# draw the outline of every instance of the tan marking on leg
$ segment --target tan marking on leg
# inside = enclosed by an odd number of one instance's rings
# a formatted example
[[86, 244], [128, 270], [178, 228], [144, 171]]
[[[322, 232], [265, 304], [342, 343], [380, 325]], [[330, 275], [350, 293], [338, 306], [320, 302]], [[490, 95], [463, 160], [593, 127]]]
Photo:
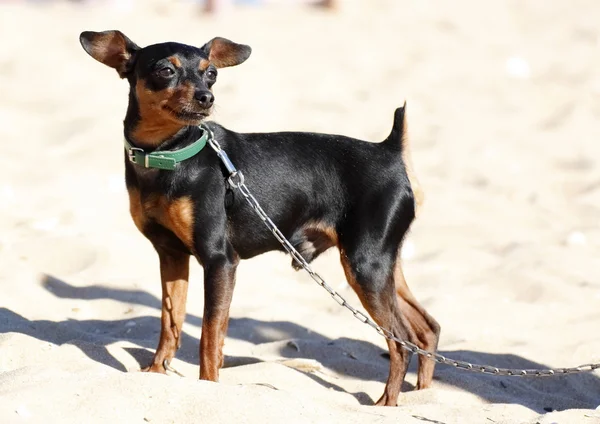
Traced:
[[[328, 249], [338, 244], [338, 236], [336, 230], [332, 227], [322, 222], [312, 221], [303, 225], [300, 230], [303, 234], [305, 241], [299, 244], [298, 250], [305, 259], [311, 260], [317, 257]], [[297, 270], [301, 269], [301, 265], [294, 259], [292, 259], [292, 267]]]
[[315, 250], [322, 252], [325, 250], [338, 244], [338, 234], [334, 228], [322, 222], [317, 222], [311, 221], [303, 226], [303, 230], [307, 239], [313, 243]]
[[[366, 295], [362, 289], [361, 285], [356, 279], [350, 263], [344, 251], [340, 249], [341, 262], [348, 282], [358, 296], [363, 306], [375, 322], [383, 328], [393, 332], [396, 337], [409, 340], [414, 340], [415, 336], [412, 332], [410, 325], [399, 309], [396, 300], [387, 296], [383, 293], [371, 295]], [[389, 373], [384, 392], [375, 405], [379, 406], [397, 406], [398, 398], [406, 373], [410, 359], [410, 354], [394, 341], [386, 339], [388, 346], [390, 357]]]
[[[417, 339], [416, 344], [424, 350], [433, 351], [437, 349], [440, 331], [440, 327], [436, 320], [424, 309], [416, 299], [410, 290], [406, 282], [403, 272], [399, 255], [397, 261], [394, 272], [394, 282], [400, 309], [407, 319]], [[430, 387], [433, 379], [435, 364], [433, 360], [425, 358], [419, 354], [419, 357], [417, 389], [422, 389]]]
[[[210, 277], [205, 272], [205, 301], [200, 348], [200, 379], [212, 381], [218, 381], [219, 375], [219, 370], [222, 366], [224, 361], [223, 348], [229, 321], [229, 312], [235, 283], [236, 263], [232, 266], [209, 271]], [[212, 303], [207, 299], [213, 299]]]
[[200, 370], [200, 379], [217, 382], [219, 378], [219, 367], [220, 363], [219, 356], [219, 347], [222, 346], [219, 335], [221, 326], [220, 320], [214, 320], [204, 319], [202, 327], [202, 334], [200, 348], [200, 359], [201, 363]]
[[189, 274], [189, 255], [181, 253], [167, 253], [158, 249], [160, 265], [162, 288], [161, 332], [158, 347], [151, 365], [143, 371], [166, 373], [163, 364], [165, 360], [171, 361], [181, 344], [180, 336], [185, 316]]
[[338, 236], [336, 230], [332, 227], [322, 222], [310, 222], [305, 225], [306, 229], [311, 229], [316, 230], [320, 232], [328, 238], [330, 242], [334, 245], [338, 245]]

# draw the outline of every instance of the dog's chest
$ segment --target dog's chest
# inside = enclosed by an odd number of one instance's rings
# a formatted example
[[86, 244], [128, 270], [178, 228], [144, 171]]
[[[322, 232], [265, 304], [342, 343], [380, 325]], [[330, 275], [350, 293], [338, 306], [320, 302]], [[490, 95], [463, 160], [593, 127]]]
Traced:
[[144, 234], [149, 224], [158, 224], [169, 230], [189, 248], [193, 249], [194, 206], [190, 197], [167, 198], [167, 196], [157, 193], [141, 196], [139, 190], [133, 188], [129, 189], [130, 207], [130, 213], [135, 224], [140, 231]]

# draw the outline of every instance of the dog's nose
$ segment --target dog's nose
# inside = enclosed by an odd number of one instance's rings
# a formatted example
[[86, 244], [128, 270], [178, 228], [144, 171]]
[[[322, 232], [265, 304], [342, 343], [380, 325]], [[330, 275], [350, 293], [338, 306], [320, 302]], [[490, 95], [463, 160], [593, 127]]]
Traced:
[[195, 96], [196, 99], [199, 103], [201, 107], [206, 109], [210, 108], [213, 104], [214, 102], [214, 98], [213, 94], [209, 91], [203, 90], [199, 90], [201, 91], [196, 91]]

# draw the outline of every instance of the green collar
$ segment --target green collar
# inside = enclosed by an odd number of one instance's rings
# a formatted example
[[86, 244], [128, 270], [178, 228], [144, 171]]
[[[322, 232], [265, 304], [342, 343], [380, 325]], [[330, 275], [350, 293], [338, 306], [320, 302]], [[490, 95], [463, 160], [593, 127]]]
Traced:
[[202, 131], [202, 136], [193, 143], [181, 149], [173, 151], [159, 151], [147, 153], [142, 149], [131, 145], [125, 138], [124, 142], [126, 151], [130, 162], [146, 168], [154, 168], [166, 170], [175, 170], [177, 164], [198, 154], [205, 146], [209, 137], [209, 132], [203, 127], [199, 127]]

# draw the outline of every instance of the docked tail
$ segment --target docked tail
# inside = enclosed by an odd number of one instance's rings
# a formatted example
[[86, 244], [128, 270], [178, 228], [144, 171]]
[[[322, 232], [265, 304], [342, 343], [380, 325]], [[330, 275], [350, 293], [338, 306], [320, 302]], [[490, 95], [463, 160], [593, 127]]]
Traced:
[[424, 199], [424, 194], [419, 182], [414, 171], [407, 133], [407, 128], [405, 116], [406, 110], [406, 101], [403, 106], [396, 109], [394, 116], [394, 120], [392, 129], [389, 135], [381, 144], [392, 149], [399, 151], [406, 170], [407, 175], [412, 189], [415, 201], [415, 216], [418, 216]]
[[381, 143], [398, 149], [404, 150], [404, 145], [406, 141], [406, 125], [405, 121], [406, 101], [403, 106], [396, 109], [394, 116], [393, 126], [389, 136]]

